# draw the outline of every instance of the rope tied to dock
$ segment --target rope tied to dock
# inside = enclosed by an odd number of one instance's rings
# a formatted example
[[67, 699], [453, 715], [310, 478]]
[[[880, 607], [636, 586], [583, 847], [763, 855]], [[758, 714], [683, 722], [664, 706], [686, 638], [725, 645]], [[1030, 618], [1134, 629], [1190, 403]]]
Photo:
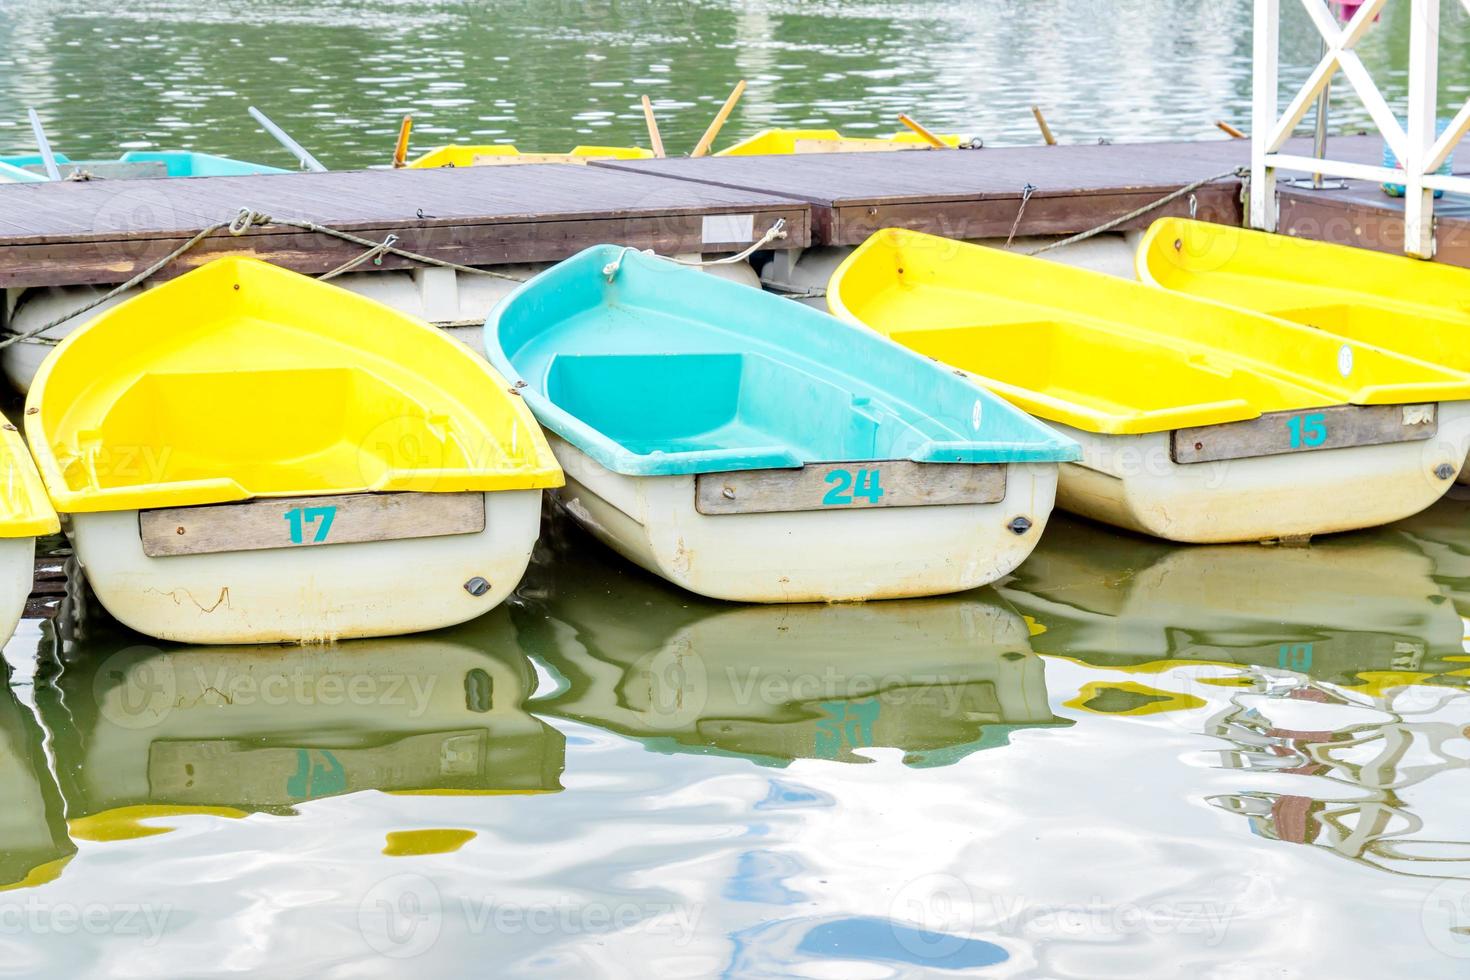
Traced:
[[[1242, 166], [1198, 180], [1175, 190], [1154, 201], [1085, 231], [1022, 253], [1028, 256], [1036, 256], [1054, 249], [1083, 241], [1107, 232], [1187, 195], [1190, 199], [1189, 214], [1192, 219], [1197, 216], [1198, 202], [1195, 192], [1205, 185], [1231, 177], [1248, 180], [1250, 169]], [[801, 287], [761, 278], [763, 286], [781, 292], [793, 300], [822, 297], [826, 295], [825, 287]], [[1009, 249], [1017, 233], [1027, 204], [1038, 188], [1028, 182], [1022, 189], [1020, 204], [1004, 246]]]
[[[785, 218], [778, 218], [760, 238], [739, 252], [715, 259], [699, 260], [682, 259], [676, 256], [663, 256], [669, 261], [689, 267], [706, 267], [741, 262], [774, 241], [788, 237]], [[627, 253], [639, 250], [631, 246], [625, 246], [619, 253], [616, 259], [606, 264], [602, 271], [609, 284], [614, 280]], [[648, 249], [643, 252], [650, 255], [656, 254], [652, 249]]]
[[[1029, 256], [1036, 256], [1051, 250], [1083, 241], [1116, 228], [1186, 195], [1193, 199], [1195, 191], [1208, 184], [1230, 177], [1246, 178], [1249, 173], [1249, 167], [1236, 167], [1221, 173], [1192, 182], [1154, 201], [1102, 224], [1094, 228], [1022, 253]], [[1194, 217], [1197, 211], [1197, 200], [1192, 200], [1190, 207], [1190, 217]], [[1029, 195], [1023, 194], [1022, 211]], [[1019, 225], [1020, 212], [1016, 218]], [[1012, 237], [1016, 231], [1013, 225]]]
[[[366, 252], [322, 276], [327, 280], [371, 259], [380, 264], [382, 255], [392, 254], [409, 260], [468, 274], [488, 276], [518, 283], [525, 282], [523, 278], [437, 259], [397, 247], [397, 236], [392, 234], [380, 242], [305, 220], [275, 218], [266, 213], [242, 206], [230, 219], [216, 222], [202, 229], [185, 242], [126, 281], [90, 302], [34, 328], [0, 339], [0, 350], [17, 343], [34, 340], [42, 334], [76, 317], [95, 309], [147, 280], [187, 253], [205, 239], [223, 230], [235, 237], [240, 237], [253, 228], [274, 225], [283, 225], [338, 238], [365, 247]], [[40, 343], [54, 342], [43, 338]]]
[[184, 243], [125, 282], [79, 308], [29, 330], [7, 337], [0, 341], [0, 349], [31, 339], [82, 314], [97, 308], [143, 282], [189, 251], [205, 239], [223, 229], [228, 229], [231, 235], [240, 236], [251, 227], [269, 222], [269, 217], [253, 210], [241, 208], [238, 214], [228, 220], [216, 222], [202, 229]]
[[1006, 240], [1005, 248], [1009, 248], [1013, 241], [1028, 203], [1037, 188], [1028, 181], [1023, 187], [1019, 206], [1014, 220]]
[[703, 267], [737, 263], [743, 261], [772, 242], [778, 240], [785, 240], [788, 236], [785, 218], [778, 218], [767, 230], [762, 237], [739, 252], [718, 258], [706, 260], [687, 260], [672, 256], [666, 256], [669, 260], [682, 265], [694, 267]]

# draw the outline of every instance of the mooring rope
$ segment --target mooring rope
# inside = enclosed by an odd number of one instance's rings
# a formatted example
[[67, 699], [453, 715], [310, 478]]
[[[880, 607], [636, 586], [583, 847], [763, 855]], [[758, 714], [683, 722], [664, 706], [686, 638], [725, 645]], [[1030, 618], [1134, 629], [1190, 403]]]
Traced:
[[[214, 223], [197, 232], [193, 237], [125, 282], [86, 304], [37, 327], [0, 339], [0, 350], [24, 341], [30, 341], [49, 330], [98, 307], [147, 280], [216, 232], [226, 228], [230, 235], [238, 237], [253, 227], [272, 225], [284, 225], [338, 238], [365, 247], [366, 252], [322, 277], [332, 278], [369, 259], [380, 261], [382, 254], [391, 254], [428, 265], [470, 274], [494, 277], [518, 283], [525, 282], [522, 278], [438, 259], [397, 247], [397, 236], [391, 235], [380, 242], [304, 220], [280, 219], [243, 206], [232, 219]], [[44, 337], [39, 343], [48, 344], [57, 342]]]
[[1011, 227], [1004, 247], [1008, 249], [1012, 243], [1019, 227], [1025, 210], [1029, 201], [1038, 188], [1028, 182], [1023, 187], [1020, 202], [1013, 223]]
[[229, 228], [232, 234], [240, 234], [253, 223], [248, 218], [239, 233], [234, 230], [236, 223], [241, 221], [241, 215], [247, 215], [247, 209], [242, 209], [241, 214], [229, 221], [219, 221], [204, 228], [183, 244], [124, 283], [116, 287], [89, 303], [75, 310], [35, 328], [0, 340], [0, 350], [32, 338], [81, 314], [94, 309], [144, 281], [190, 250], [201, 241], [223, 228]]
[[[389, 254], [426, 265], [523, 284], [525, 278], [439, 259], [398, 247], [396, 234], [377, 241], [305, 220], [277, 218], [243, 206], [232, 219], [213, 223], [133, 277], [94, 300], [37, 327], [0, 339], [0, 349], [36, 338], [47, 331], [96, 308], [150, 278], [215, 233], [226, 228], [232, 236], [240, 236], [253, 227], [281, 225], [342, 239], [365, 248], [364, 253], [319, 277], [324, 280], [334, 278], [370, 260], [380, 264], [382, 255]], [[1102, 234], [1186, 195], [1191, 195], [1206, 184], [1233, 176], [1245, 178], [1248, 168], [1239, 167], [1192, 182], [1143, 206], [1086, 231], [1024, 253], [1033, 256]], [[715, 266], [743, 261], [775, 240], [787, 238], [785, 218], [775, 221], [760, 239], [738, 253], [711, 260], [691, 260], [667, 257], [678, 264], [696, 267]], [[1021, 201], [1006, 244], [1012, 244], [1027, 204], [1037, 188], [1028, 183], [1023, 189]], [[795, 299], [826, 295], [823, 287], [813, 287], [791, 297]], [[622, 257], [617, 261], [604, 274], [615, 274]], [[35, 342], [46, 344], [56, 343], [47, 337]]]
[[[1094, 228], [1023, 253], [1029, 256], [1035, 256], [1051, 250], [1082, 241], [1111, 230], [1186, 195], [1190, 195], [1207, 184], [1233, 176], [1244, 178], [1249, 172], [1248, 168], [1236, 167], [1216, 175], [1201, 179], [1178, 189], [1152, 202], [1102, 224]], [[1197, 210], [1197, 202], [1191, 204], [1191, 218]]]
[[[363, 253], [317, 278], [330, 280], [369, 261], [380, 264], [383, 255], [390, 254], [429, 266], [449, 269], [466, 274], [493, 277], [520, 284], [525, 278], [439, 259], [398, 247], [398, 235], [390, 234], [382, 241], [376, 241], [306, 220], [276, 218], [244, 206], [230, 220], [213, 223], [130, 279], [90, 302], [37, 327], [0, 339], [0, 350], [27, 340], [48, 345], [59, 342], [48, 338], [36, 339], [40, 334], [98, 307], [147, 280], [218, 231], [226, 228], [230, 235], [239, 237], [253, 227], [283, 225], [338, 238], [364, 247]], [[711, 260], [689, 260], [669, 257], [671, 261], [690, 266], [712, 266], [742, 261], [774, 240], [787, 238], [785, 218], [775, 221], [761, 238], [739, 253]]]
[[672, 256], [666, 256], [669, 260], [682, 265], [694, 267], [702, 267], [736, 263], [747, 259], [773, 241], [787, 238], [786, 218], [779, 218], [770, 226], [762, 237], [741, 251], [721, 258], [706, 260], [687, 260]]
[[[1088, 230], [1020, 254], [1035, 256], [1063, 246], [1080, 242], [1113, 229], [1186, 195], [1190, 196], [1190, 218], [1196, 218], [1198, 203], [1194, 192], [1205, 185], [1232, 176], [1246, 179], [1250, 168], [1238, 167], [1212, 176], [1203, 178], [1169, 193], [1158, 199]], [[822, 286], [805, 287], [781, 283], [762, 278], [761, 283], [774, 291], [785, 293], [787, 297], [796, 300], [826, 296], [827, 290]], [[1038, 188], [1028, 182], [1023, 188], [1018, 210], [1005, 244], [1007, 248], [1013, 243], [1027, 205]]]

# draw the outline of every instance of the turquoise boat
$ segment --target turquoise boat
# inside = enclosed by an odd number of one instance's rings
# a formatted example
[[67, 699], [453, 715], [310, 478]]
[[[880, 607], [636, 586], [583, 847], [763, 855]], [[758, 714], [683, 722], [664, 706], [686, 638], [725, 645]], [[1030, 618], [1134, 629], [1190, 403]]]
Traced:
[[[54, 158], [64, 178], [71, 171], [81, 170], [100, 178], [126, 179], [175, 177], [237, 176], [259, 174], [277, 174], [289, 172], [280, 168], [245, 162], [221, 156], [190, 151], [128, 151], [116, 160], [73, 160], [62, 154], [55, 154]], [[0, 182], [43, 182], [47, 180], [42, 156], [38, 154], [0, 156]]]
[[1032, 551], [1052, 509], [1059, 463], [1079, 459], [1079, 446], [970, 382], [967, 376], [811, 308], [637, 251], [604, 244], [587, 250], [521, 285], [490, 315], [485, 328], [486, 355], [525, 398], [551, 436], [552, 449], [567, 475], [561, 506], [595, 535], [634, 562], [691, 591], [719, 599], [763, 602], [844, 601], [940, 594], [978, 587], [1010, 572]]

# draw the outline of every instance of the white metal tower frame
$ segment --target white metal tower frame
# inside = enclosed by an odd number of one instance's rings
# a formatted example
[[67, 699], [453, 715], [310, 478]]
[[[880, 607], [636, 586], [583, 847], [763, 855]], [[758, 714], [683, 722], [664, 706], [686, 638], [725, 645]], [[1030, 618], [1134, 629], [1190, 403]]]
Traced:
[[[1400, 123], [1354, 49], [1390, 0], [1368, 0], [1342, 25], [1323, 0], [1299, 0], [1326, 44], [1326, 54], [1282, 112], [1278, 115], [1280, 0], [1255, 0], [1252, 150], [1252, 177], [1249, 220], [1256, 229], [1275, 230], [1278, 216], [1276, 168], [1405, 186], [1405, 252], [1424, 258], [1434, 257], [1434, 190], [1470, 193], [1470, 177], [1435, 174], [1470, 127], [1470, 100], [1460, 109], [1443, 133], [1436, 137], [1440, 18], [1439, 0], [1394, 0], [1411, 3], [1407, 129]], [[1403, 166], [1403, 171], [1344, 161], [1287, 154], [1280, 151], [1330, 80], [1341, 71], [1365, 106], [1376, 127]], [[1469, 12], [1470, 0], [1459, 0]]]

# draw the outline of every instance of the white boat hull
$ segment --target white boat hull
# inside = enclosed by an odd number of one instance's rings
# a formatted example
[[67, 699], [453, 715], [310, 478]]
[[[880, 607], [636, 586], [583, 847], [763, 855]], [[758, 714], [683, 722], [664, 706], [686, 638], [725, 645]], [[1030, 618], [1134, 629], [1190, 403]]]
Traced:
[[[1187, 543], [1221, 543], [1298, 538], [1383, 525], [1410, 516], [1430, 506], [1450, 489], [1470, 447], [1470, 404], [1450, 402], [1439, 405], [1439, 436], [1426, 440], [1187, 464], [1172, 462], [1169, 431], [1136, 435], [1101, 435], [1054, 423], [1054, 427], [1083, 446], [1082, 462], [1062, 464], [1056, 505], [1073, 513], [1165, 539]], [[1443, 479], [1434, 471], [1448, 465], [1452, 476]]]
[[[1009, 467], [1005, 497], [998, 503], [719, 515], [702, 515], [696, 509], [694, 475], [632, 477], [613, 473], [554, 435], [549, 442], [568, 479], [558, 498], [565, 509], [602, 541], [633, 562], [690, 591], [713, 598], [749, 602], [855, 601], [946, 594], [983, 586], [1010, 572], [1028, 556], [1043, 532], [1056, 495], [1056, 464], [1014, 464]], [[1017, 517], [1025, 517], [1032, 525], [1019, 535], [1007, 527]]]
[[33, 587], [35, 575], [35, 537], [18, 537], [14, 538], [0, 538], [0, 635], [0, 645], [9, 640], [23, 615], [26, 604]]
[[[192, 643], [322, 642], [353, 637], [396, 635], [446, 627], [477, 617], [500, 603], [521, 580], [539, 531], [541, 493], [537, 489], [485, 493], [485, 530], [476, 533], [265, 550], [151, 557], [144, 553], [137, 510], [69, 515], [70, 531], [78, 562], [97, 597], [112, 616], [134, 630], [161, 639]], [[478, 576], [488, 581], [489, 589], [477, 597], [465, 585]]]

